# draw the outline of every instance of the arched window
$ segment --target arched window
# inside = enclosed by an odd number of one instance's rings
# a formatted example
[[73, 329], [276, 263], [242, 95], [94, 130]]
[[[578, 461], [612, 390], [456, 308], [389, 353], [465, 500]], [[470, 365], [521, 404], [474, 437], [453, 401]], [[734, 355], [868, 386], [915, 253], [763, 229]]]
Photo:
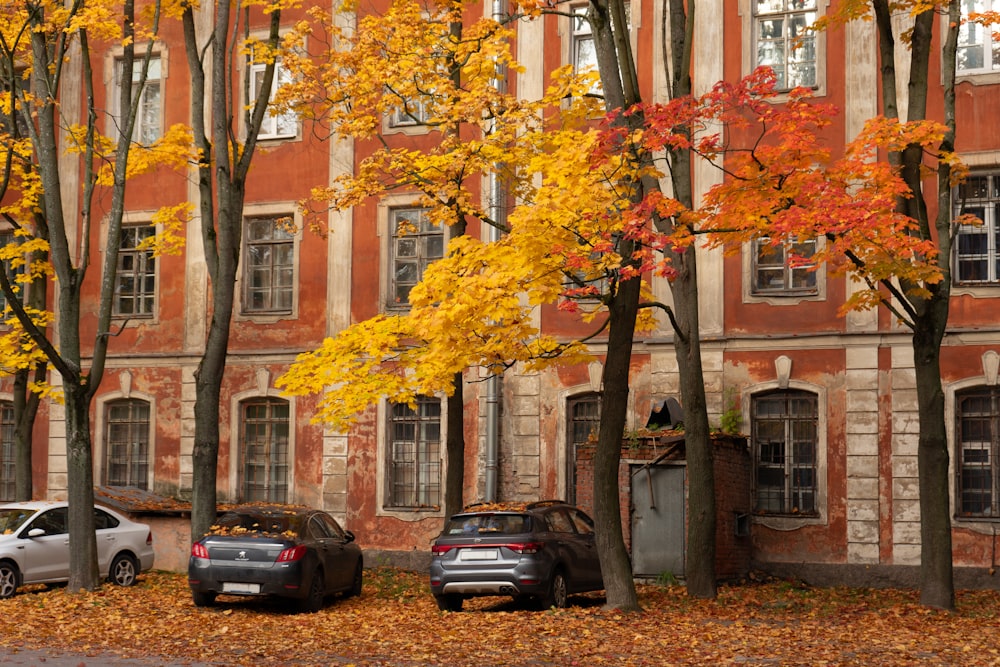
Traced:
[[106, 453], [105, 484], [111, 486], [132, 486], [148, 490], [148, 477], [150, 430], [150, 406], [148, 402], [137, 399], [123, 399], [105, 403], [104, 414], [106, 427], [104, 449]]
[[752, 441], [755, 471], [755, 510], [766, 514], [808, 516], [817, 514], [817, 491], [818, 401], [816, 395], [807, 391], [788, 389], [759, 394], [752, 397]]
[[240, 404], [240, 422], [241, 500], [245, 502], [259, 501], [281, 503], [288, 502], [289, 442], [289, 403], [284, 400], [266, 397], [244, 400]]

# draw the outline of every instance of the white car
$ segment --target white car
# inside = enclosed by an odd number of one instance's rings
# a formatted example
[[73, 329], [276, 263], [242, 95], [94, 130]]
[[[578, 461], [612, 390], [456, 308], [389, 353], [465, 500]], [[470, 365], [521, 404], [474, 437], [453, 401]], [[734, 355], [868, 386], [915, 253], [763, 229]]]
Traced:
[[[69, 559], [68, 506], [67, 502], [33, 501], [0, 504], [0, 598], [10, 598], [21, 585], [37, 583], [55, 583], [68, 581], [69, 575]], [[107, 508], [94, 507], [99, 571], [101, 576], [118, 585], [127, 586], [134, 584], [138, 574], [152, 568], [154, 557], [152, 534], [148, 525], [134, 522]]]

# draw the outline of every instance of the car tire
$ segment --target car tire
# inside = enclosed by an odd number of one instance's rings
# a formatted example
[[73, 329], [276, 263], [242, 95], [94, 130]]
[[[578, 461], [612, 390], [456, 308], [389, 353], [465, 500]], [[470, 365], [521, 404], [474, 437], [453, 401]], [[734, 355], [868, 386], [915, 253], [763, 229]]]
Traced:
[[136, 560], [132, 555], [125, 553], [119, 553], [114, 558], [109, 569], [109, 581], [118, 586], [131, 586], [135, 584], [137, 580], [138, 570], [138, 564]]
[[457, 594], [443, 594], [434, 596], [441, 611], [459, 612], [462, 610], [463, 602], [462, 596]]
[[558, 608], [565, 608], [568, 603], [568, 594], [567, 585], [564, 573], [560, 569], [556, 569], [553, 574], [548, 588], [545, 594], [540, 597], [540, 605], [543, 611], [553, 607]]
[[363, 586], [363, 562], [359, 559], [357, 563], [353, 577], [351, 586], [346, 593], [346, 597], [356, 597], [361, 595]]
[[10, 598], [14, 595], [20, 583], [20, 573], [16, 565], [11, 562], [0, 563], [0, 599]]
[[212, 607], [215, 603], [216, 597], [216, 593], [212, 592], [206, 592], [192, 591], [192, 596], [195, 607]]
[[322, 568], [318, 567], [314, 571], [310, 580], [309, 587], [306, 596], [298, 601], [298, 607], [299, 612], [304, 613], [313, 613], [322, 609], [326, 595], [323, 572]]

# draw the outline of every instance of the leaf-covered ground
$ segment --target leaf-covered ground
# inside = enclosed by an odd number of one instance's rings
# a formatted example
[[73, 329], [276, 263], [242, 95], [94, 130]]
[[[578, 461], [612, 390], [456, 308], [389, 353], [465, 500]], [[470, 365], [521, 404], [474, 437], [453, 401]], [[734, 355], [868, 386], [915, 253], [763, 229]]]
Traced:
[[157, 572], [145, 575], [135, 588], [124, 589], [108, 585], [92, 593], [70, 594], [64, 589], [32, 587], [0, 603], [0, 645], [24, 648], [51, 647], [87, 655], [106, 653], [165, 662], [195, 661], [223, 665], [424, 665], [487, 666], [792, 665], [1000, 665], [1000, 592], [960, 592], [955, 614], [921, 608], [913, 591], [810, 588], [785, 582], [724, 587], [716, 601], [690, 600], [681, 586], [640, 586], [641, 613], [625, 614], [602, 610], [603, 598], [591, 595], [572, 598], [573, 606], [565, 610], [531, 611], [499, 597], [470, 600], [462, 613], [439, 612], [427, 590], [425, 576], [386, 568], [367, 570], [363, 596], [353, 599], [337, 599], [318, 614], [292, 614], [282, 604], [223, 597], [215, 609], [194, 608], [183, 575]]

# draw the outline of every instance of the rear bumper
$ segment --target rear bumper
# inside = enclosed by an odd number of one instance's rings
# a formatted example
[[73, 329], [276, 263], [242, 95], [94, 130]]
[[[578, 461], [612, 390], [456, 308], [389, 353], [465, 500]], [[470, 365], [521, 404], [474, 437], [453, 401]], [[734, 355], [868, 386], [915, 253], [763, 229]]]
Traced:
[[457, 594], [469, 596], [506, 595], [516, 596], [525, 595], [537, 595], [546, 592], [548, 581], [535, 567], [517, 567], [512, 570], [475, 573], [469, 572], [450, 572], [432, 566], [430, 574], [430, 584], [432, 595]]
[[[188, 575], [189, 586], [193, 592], [245, 596], [271, 596], [295, 598], [304, 597], [308, 591], [308, 582], [303, 581], [301, 567], [257, 568], [213, 565], [210, 560], [192, 558], [189, 564]], [[259, 592], [243, 592], [226, 589], [226, 583], [259, 585]]]

